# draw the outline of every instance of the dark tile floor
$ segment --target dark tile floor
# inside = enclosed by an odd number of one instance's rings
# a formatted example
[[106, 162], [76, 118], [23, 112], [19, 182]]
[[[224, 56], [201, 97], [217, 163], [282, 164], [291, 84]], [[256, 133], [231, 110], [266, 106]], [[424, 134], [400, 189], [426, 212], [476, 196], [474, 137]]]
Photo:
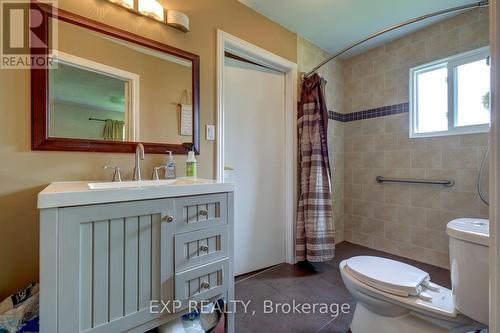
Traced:
[[[236, 300], [251, 301], [245, 314], [243, 305], [237, 305], [235, 328], [237, 333], [260, 333], [264, 332], [281, 333], [295, 332], [300, 333], [344, 333], [348, 331], [352, 316], [354, 312], [355, 303], [342, 282], [338, 266], [341, 261], [350, 257], [360, 255], [369, 255], [385, 257], [402, 261], [420, 268], [428, 272], [431, 276], [432, 281], [446, 287], [450, 288], [450, 276], [448, 270], [349, 243], [344, 242], [336, 246], [336, 258], [330, 262], [308, 265], [293, 265], [281, 264], [267, 270], [237, 278], [235, 292]], [[336, 307], [326, 313], [318, 306], [315, 314], [285, 314], [288, 310], [286, 305], [280, 307], [279, 313], [264, 313], [271, 308], [265, 306], [265, 301], [271, 301], [275, 307], [278, 303], [293, 305], [294, 299], [296, 304], [305, 302], [310, 303], [343, 304], [349, 304], [351, 309], [347, 315], [341, 313], [337, 316], [332, 316]]]

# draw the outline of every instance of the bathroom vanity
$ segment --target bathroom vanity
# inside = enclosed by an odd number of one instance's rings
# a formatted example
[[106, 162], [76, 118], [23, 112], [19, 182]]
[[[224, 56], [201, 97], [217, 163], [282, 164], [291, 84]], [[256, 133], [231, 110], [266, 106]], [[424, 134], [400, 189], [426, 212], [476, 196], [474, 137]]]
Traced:
[[[98, 183], [76, 182], [52, 183], [37, 196], [40, 215], [40, 325], [42, 333], [103, 332], [143, 332], [177, 318], [186, 312], [190, 301], [216, 300], [222, 298], [228, 301], [234, 298], [233, 263], [233, 184], [199, 179], [181, 179], [173, 181], [136, 182], [135, 186], [122, 186], [118, 183]], [[230, 313], [227, 317], [227, 332], [234, 332], [233, 317]]]

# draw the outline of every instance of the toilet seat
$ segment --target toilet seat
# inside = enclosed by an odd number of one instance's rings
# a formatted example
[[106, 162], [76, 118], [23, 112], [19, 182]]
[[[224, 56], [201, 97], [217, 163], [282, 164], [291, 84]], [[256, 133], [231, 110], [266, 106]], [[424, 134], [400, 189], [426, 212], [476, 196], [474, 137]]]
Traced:
[[346, 260], [346, 268], [355, 278], [372, 287], [391, 294], [404, 297], [420, 295], [429, 284], [430, 278], [428, 273], [416, 267], [397, 261], [385, 258], [370, 256], [357, 256]]
[[352, 273], [351, 269], [347, 268], [347, 262], [349, 259], [341, 262], [339, 266], [342, 278], [350, 280], [350, 284], [362, 293], [379, 299], [388, 301], [424, 314], [426, 314], [457, 320], [458, 313], [454, 305], [453, 296], [451, 290], [433, 283], [429, 281], [429, 286], [432, 289], [427, 289], [426, 293], [430, 294], [431, 298], [427, 300], [421, 298], [417, 296], [402, 296], [381, 290], [370, 285], [361, 280]]

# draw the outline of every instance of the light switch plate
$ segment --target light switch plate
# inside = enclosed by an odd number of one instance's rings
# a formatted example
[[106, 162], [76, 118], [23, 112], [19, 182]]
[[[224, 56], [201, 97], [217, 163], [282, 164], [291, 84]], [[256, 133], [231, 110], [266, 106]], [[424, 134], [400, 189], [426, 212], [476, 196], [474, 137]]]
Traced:
[[215, 125], [206, 125], [206, 140], [210, 141], [214, 141], [215, 139]]

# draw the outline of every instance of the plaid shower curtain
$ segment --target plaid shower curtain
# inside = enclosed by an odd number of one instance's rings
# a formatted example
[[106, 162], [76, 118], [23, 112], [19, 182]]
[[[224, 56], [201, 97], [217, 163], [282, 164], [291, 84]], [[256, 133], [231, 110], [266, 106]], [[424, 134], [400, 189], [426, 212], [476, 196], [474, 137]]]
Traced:
[[298, 119], [299, 167], [300, 179], [297, 224], [296, 253], [298, 261], [304, 261], [317, 262], [331, 260], [334, 256], [335, 245], [330, 176], [331, 175], [327, 143], [328, 112], [325, 99], [324, 88], [326, 83], [317, 73], [311, 77], [303, 79], [301, 100], [299, 104]]

